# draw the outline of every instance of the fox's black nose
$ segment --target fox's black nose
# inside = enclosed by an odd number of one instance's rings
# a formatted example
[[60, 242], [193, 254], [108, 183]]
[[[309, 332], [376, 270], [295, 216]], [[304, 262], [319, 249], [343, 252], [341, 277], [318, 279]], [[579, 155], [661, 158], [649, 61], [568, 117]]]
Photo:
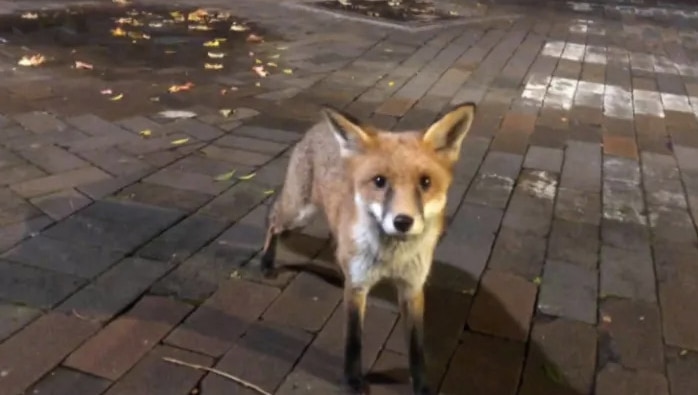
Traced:
[[415, 220], [411, 217], [403, 214], [398, 214], [393, 220], [393, 222], [395, 229], [403, 233], [405, 233], [409, 231]]

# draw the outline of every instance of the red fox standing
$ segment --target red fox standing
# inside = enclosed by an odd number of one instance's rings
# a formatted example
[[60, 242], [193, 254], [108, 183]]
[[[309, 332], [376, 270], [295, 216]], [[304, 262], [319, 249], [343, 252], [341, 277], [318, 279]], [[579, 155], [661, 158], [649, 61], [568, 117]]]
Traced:
[[401, 310], [405, 317], [411, 379], [415, 394], [425, 395], [431, 393], [426, 378], [423, 338], [424, 285], [430, 270], [435, 247], [444, 227], [444, 212], [454, 164], [459, 158], [461, 145], [472, 123], [476, 108], [472, 103], [456, 106], [423, 132], [392, 133], [361, 124], [339, 111], [328, 108], [323, 109], [325, 120], [311, 128], [293, 150], [282, 191], [270, 210], [261, 269], [268, 275], [273, 272], [276, 243], [279, 235], [286, 231], [305, 226], [319, 209], [323, 211], [337, 245], [336, 258], [344, 275], [344, 303], [346, 312], [344, 379], [352, 393], [363, 393], [366, 388], [361, 365], [362, 331], [367, 295], [376, 282], [385, 279], [393, 281], [398, 290]]

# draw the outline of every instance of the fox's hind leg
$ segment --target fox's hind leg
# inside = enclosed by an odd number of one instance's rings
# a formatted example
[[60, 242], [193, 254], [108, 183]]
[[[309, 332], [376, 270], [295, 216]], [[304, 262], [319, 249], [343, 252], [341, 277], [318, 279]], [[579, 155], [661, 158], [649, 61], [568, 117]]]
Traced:
[[261, 270], [268, 277], [274, 274], [277, 239], [285, 232], [305, 226], [313, 219], [318, 210], [311, 200], [312, 186], [312, 170], [309, 163], [300, 160], [301, 155], [294, 151], [291, 157], [285, 182], [280, 194], [271, 206], [267, 218], [267, 230], [261, 262]]

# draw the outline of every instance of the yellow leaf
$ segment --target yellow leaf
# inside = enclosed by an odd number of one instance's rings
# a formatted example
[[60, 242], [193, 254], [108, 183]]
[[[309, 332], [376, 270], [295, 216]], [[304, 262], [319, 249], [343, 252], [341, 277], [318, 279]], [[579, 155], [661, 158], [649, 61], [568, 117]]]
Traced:
[[93, 65], [91, 64], [79, 61], [75, 61], [75, 67], [78, 69], [86, 69], [91, 70], [93, 69]]
[[388, 84], [389, 87], [391, 87], [395, 85], [395, 82], [393, 81], [389, 81]]
[[176, 92], [189, 90], [194, 87], [194, 83], [188, 82], [187, 83], [180, 85], [173, 85], [167, 89], [171, 93], [176, 93]]
[[206, 47], [219, 47], [220, 45], [220, 41], [218, 41], [217, 39], [215, 40], [208, 41], [203, 44]]
[[288, 68], [286, 69], [284, 69], [283, 72], [284, 74], [288, 74], [289, 75], [293, 73], [293, 70]]
[[276, 48], [279, 50], [285, 50], [289, 48], [286, 46], [280, 46]]
[[279, 54], [275, 54], [271, 56], [270, 55], [270, 59], [277, 59], [281, 56]]
[[225, 56], [225, 53], [217, 52], [208, 52], [207, 54], [209, 58], [217, 59], [222, 58]]
[[219, 175], [214, 178], [215, 181], [226, 181], [232, 179], [236, 172], [236, 170], [232, 170], [232, 171], [225, 173]]
[[109, 100], [114, 101], [118, 101], [122, 99], [124, 95], [123, 94], [119, 94], [115, 96], [110, 98]]
[[267, 76], [270, 73], [264, 69], [264, 66], [256, 66], [254, 67], [253, 68], [253, 72], [254, 70], [257, 74], [259, 76], [263, 78]]
[[22, 19], [36, 19], [38, 18], [38, 14], [29, 12], [25, 12], [27, 13], [23, 13], [21, 16]]
[[191, 139], [187, 138], [183, 138], [181, 139], [175, 140], [170, 143], [173, 145], [181, 145], [186, 143]]
[[126, 36], [127, 34], [127, 32], [119, 27], [115, 27], [117, 28], [111, 30], [112, 35], [116, 37]]
[[540, 285], [542, 280], [541, 277], [538, 276], [533, 279], [533, 283], [536, 285]]
[[207, 69], [214, 70], [218, 70], [223, 69], [223, 65], [221, 64], [217, 64], [205, 63], [204, 68]]
[[189, 25], [188, 28], [190, 30], [205, 31], [209, 31], [213, 29], [210, 26], [206, 25], [196, 24], [198, 25]]
[[38, 66], [44, 63], [46, 59], [43, 55], [37, 54], [36, 55], [28, 56], [23, 56], [18, 62], [19, 65], [24, 66]]
[[144, 137], [150, 137], [152, 134], [151, 130], [146, 129], [139, 132], [140, 135]]
[[272, 67], [277, 67], [279, 66], [275, 63], [273, 62], [269, 62], [268, 61], [267, 66]]
[[226, 118], [230, 116], [230, 114], [234, 111], [231, 109], [226, 109], [228, 108], [219, 110], [219, 112], [222, 116]]
[[238, 177], [238, 179], [244, 181], [252, 179], [256, 174], [255, 171], [244, 176]]
[[264, 41], [263, 37], [255, 34], [253, 33], [252, 33], [247, 37], [246, 42], [251, 43], [260, 43]]
[[249, 27], [233, 22], [230, 28], [231, 31], [235, 31], [240, 32], [249, 30]]
[[255, 63], [258, 64], [262, 64], [263, 62], [259, 59], [255, 59]]
[[255, 85], [257, 87], [261, 87], [261, 83], [260, 82], [256, 82]]
[[269, 189], [269, 190], [264, 191], [264, 195], [267, 196], [274, 194], [275, 191], [273, 189]]

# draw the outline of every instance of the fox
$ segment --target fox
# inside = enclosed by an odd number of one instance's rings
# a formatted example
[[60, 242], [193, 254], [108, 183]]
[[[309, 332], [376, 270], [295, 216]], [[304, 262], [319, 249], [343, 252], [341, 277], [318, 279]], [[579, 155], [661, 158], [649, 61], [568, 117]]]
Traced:
[[343, 276], [344, 337], [343, 386], [350, 394], [366, 394], [368, 390], [362, 367], [362, 333], [368, 293], [377, 283], [385, 280], [391, 282], [397, 290], [399, 309], [404, 318], [411, 384], [415, 395], [432, 394], [426, 373], [424, 341], [424, 287], [431, 269], [435, 248], [444, 231], [447, 195], [453, 179], [454, 168], [460, 156], [461, 146], [472, 125], [476, 110], [475, 103], [462, 103], [447, 111], [428, 127], [420, 130], [387, 131], [358, 120], [349, 114], [330, 106], [321, 107], [322, 119], [309, 129], [292, 150], [281, 190], [270, 206], [267, 216], [266, 234], [260, 260], [260, 269], [265, 277], [274, 277], [276, 272], [275, 256], [278, 239], [289, 232], [307, 226], [319, 212], [323, 213], [334, 243], [334, 256]]

